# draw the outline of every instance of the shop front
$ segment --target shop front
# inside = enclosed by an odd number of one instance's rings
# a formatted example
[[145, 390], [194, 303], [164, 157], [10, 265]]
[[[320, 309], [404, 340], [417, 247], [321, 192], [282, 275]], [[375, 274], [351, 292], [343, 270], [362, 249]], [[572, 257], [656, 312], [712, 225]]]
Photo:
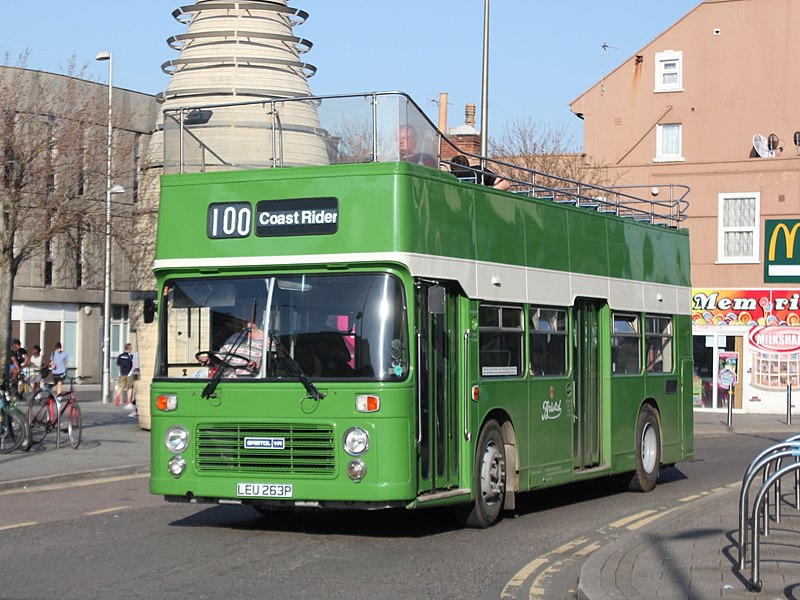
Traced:
[[694, 401], [696, 410], [727, 410], [730, 403], [734, 411], [753, 413], [784, 414], [787, 408], [787, 394], [791, 393], [790, 386], [796, 390], [800, 381], [800, 289], [763, 289], [759, 290], [693, 290]]

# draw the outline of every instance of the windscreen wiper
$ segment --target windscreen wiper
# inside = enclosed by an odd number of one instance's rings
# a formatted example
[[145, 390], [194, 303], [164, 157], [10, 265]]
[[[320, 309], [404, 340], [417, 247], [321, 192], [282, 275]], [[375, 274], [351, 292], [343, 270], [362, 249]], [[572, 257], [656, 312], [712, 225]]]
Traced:
[[236, 352], [246, 338], [250, 328], [246, 326], [240, 333], [222, 359], [218, 359], [221, 363], [209, 382], [204, 388], [201, 394], [203, 399], [212, 397], [221, 379], [226, 367], [230, 367], [229, 360]]
[[296, 361], [290, 355], [274, 331], [270, 331], [268, 335], [270, 342], [277, 347], [276, 356], [292, 373], [304, 386], [309, 396], [317, 401], [325, 397], [325, 394], [319, 391], [317, 387], [310, 381]]

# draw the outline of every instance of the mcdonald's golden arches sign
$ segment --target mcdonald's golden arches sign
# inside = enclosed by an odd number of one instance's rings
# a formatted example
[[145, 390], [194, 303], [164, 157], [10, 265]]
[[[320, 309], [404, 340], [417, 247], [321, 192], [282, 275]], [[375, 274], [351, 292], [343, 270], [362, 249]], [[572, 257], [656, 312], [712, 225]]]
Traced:
[[800, 220], [765, 220], [764, 282], [800, 282], [800, 231]]

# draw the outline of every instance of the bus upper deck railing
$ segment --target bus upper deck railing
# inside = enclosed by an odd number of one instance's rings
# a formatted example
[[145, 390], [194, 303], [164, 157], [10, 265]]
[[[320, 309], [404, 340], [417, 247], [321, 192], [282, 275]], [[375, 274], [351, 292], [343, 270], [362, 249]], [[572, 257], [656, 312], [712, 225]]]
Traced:
[[508, 180], [512, 192], [607, 213], [644, 222], [675, 227], [686, 218], [688, 186], [675, 184], [606, 186], [580, 182], [502, 160], [479, 156], [462, 151], [434, 125], [409, 96], [399, 92], [374, 92], [332, 96], [316, 96], [170, 108], [164, 110], [164, 173], [177, 173], [256, 168], [404, 161], [449, 171], [454, 163], [444, 158], [459, 154], [466, 155], [475, 166], [466, 168], [477, 174], [488, 169]]

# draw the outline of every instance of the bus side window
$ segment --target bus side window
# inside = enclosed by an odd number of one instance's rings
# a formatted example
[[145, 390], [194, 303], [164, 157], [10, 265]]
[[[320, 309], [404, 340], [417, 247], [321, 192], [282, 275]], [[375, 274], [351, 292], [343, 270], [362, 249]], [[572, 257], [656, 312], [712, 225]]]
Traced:
[[520, 376], [523, 372], [523, 353], [524, 315], [522, 307], [512, 306], [502, 306], [482, 305], [479, 311], [479, 356], [481, 376], [498, 377]]
[[632, 374], [637, 374], [641, 372], [640, 327], [638, 315], [632, 314], [615, 313], [611, 316], [613, 320], [612, 341], [612, 373], [617, 375]]
[[534, 376], [548, 376], [565, 375], [568, 369], [567, 360], [567, 310], [543, 308], [532, 306], [530, 310], [530, 333], [529, 337], [530, 355], [530, 373]]
[[654, 373], [673, 372], [673, 351], [672, 318], [665, 316], [645, 316], [645, 325], [646, 363], [646, 371]]

